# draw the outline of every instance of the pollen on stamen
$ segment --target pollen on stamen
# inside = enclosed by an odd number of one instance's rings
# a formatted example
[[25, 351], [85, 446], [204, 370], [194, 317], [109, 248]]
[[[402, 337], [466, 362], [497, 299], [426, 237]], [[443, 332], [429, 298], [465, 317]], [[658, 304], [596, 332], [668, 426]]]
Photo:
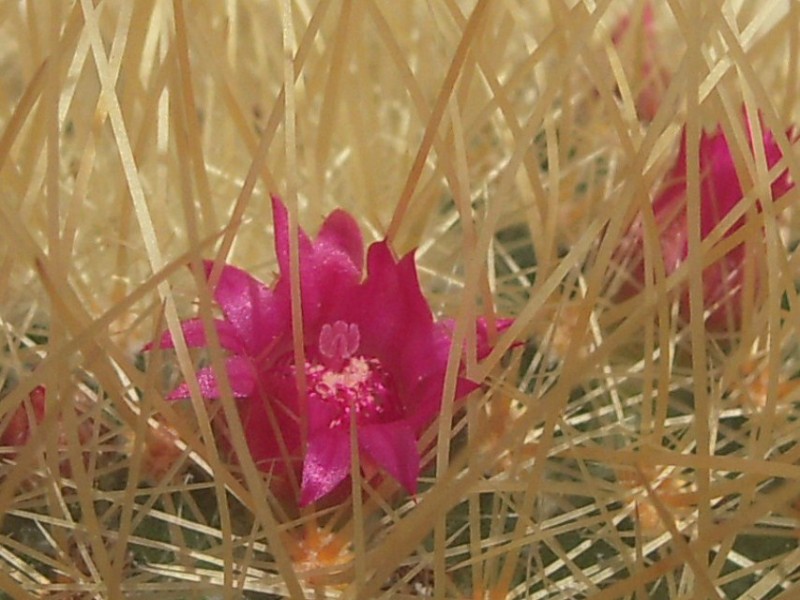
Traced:
[[390, 395], [393, 393], [391, 379], [378, 360], [355, 356], [346, 360], [340, 368], [336, 369], [320, 364], [306, 364], [306, 368], [311, 398], [337, 407], [339, 415], [331, 420], [329, 427], [334, 428], [349, 422], [350, 411], [355, 411], [359, 422], [379, 422], [385, 417]]

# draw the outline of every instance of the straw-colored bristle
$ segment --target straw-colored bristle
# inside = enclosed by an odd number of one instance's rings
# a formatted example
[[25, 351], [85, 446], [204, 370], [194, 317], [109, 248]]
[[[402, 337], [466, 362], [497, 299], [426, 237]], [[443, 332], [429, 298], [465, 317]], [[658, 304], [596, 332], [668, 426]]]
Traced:
[[[0, 1], [0, 597], [18, 598], [548, 598], [791, 598], [800, 580], [800, 450], [798, 361], [798, 210], [800, 95], [800, 3], [775, 0], [630, 0], [515, 2], [484, 0], [291, 0], [39, 2]], [[278, 274], [271, 196], [282, 197], [288, 209], [289, 343], [300, 366], [309, 347], [301, 305], [301, 229], [315, 235], [326, 215], [341, 207], [356, 219], [367, 244], [386, 238], [397, 257], [414, 250], [421, 288], [437, 319], [452, 318], [452, 345], [444, 378], [441, 414], [419, 440], [423, 469], [418, 493], [410, 498], [391, 477], [374, 477], [354, 442], [345, 499], [300, 508], [286, 503], [274, 483], [281, 477], [251, 460], [234, 383], [220, 375], [220, 401], [204, 401], [196, 373], [207, 365], [225, 373], [226, 345], [216, 334], [199, 350], [179, 335], [182, 320], [199, 317], [209, 333], [220, 313], [199, 262], [210, 259], [212, 283], [228, 262], [272, 286]], [[711, 232], [704, 231], [708, 170], [703, 143], [717, 132], [725, 135], [743, 196]], [[669, 266], [663, 213], [653, 209], [685, 151], [683, 260]], [[740, 290], [709, 305], [709, 273], [742, 247]], [[476, 318], [487, 317], [491, 352], [477, 361]], [[176, 350], [143, 348], [172, 331]], [[190, 399], [171, 401], [168, 393], [185, 380]], [[771, 135], [782, 159], [776, 166], [762, 140]], [[466, 378], [480, 385], [464, 401], [457, 398]], [[774, 191], [788, 169], [786, 194]], [[303, 368], [296, 370], [300, 391], [307, 387]], [[515, 319], [497, 331], [496, 317]], [[354, 416], [349, 439], [359, 440]]]

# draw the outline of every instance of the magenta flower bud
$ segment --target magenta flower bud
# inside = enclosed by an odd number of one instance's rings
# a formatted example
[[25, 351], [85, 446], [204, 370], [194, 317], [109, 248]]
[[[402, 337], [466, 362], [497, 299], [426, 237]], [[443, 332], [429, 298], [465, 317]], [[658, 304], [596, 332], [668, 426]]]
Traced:
[[[728, 141], [720, 128], [710, 134], [702, 133], [699, 146], [701, 239], [705, 239], [740, 202], [744, 194]], [[652, 207], [658, 232], [665, 272], [668, 277], [684, 263], [688, 255], [686, 130], [684, 130], [677, 159], [665, 179], [665, 185], [654, 200]], [[733, 247], [721, 258], [705, 267], [703, 274], [704, 309], [708, 312], [705, 322], [706, 329], [711, 332], [731, 332], [739, 329], [742, 321], [743, 296], [747, 244], [743, 242]], [[617, 300], [626, 299], [639, 292], [644, 285], [643, 222], [641, 215], [636, 218], [620, 244], [616, 254], [617, 262], [622, 265], [627, 278], [616, 295]], [[772, 168], [781, 160], [782, 154], [772, 132], [762, 125], [762, 143], [768, 168]], [[783, 170], [771, 183], [772, 200], [778, 200], [794, 186], [787, 170]], [[688, 291], [688, 285], [682, 285], [680, 293], [680, 314], [687, 322], [690, 318]], [[746, 216], [742, 216], [723, 233], [725, 239], [745, 225]], [[750, 262], [756, 269], [754, 274], [755, 290], [765, 280], [756, 260]], [[746, 121], [751, 154], [753, 149], [752, 131]], [[786, 134], [791, 141], [796, 138], [797, 133], [790, 129]]]

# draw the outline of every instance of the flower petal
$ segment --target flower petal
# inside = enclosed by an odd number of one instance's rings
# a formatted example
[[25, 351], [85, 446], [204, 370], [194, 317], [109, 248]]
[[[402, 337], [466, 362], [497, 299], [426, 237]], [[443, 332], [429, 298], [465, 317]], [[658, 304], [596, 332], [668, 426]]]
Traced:
[[[713, 133], [702, 132], [699, 144], [699, 168], [701, 175], [701, 238], [705, 238], [738, 203], [744, 195], [729, 143], [723, 131], [719, 127]], [[685, 127], [681, 137], [679, 153], [666, 179], [668, 185], [656, 198], [653, 205], [657, 223], [666, 229], [671, 221], [676, 218], [682, 221], [681, 229], [685, 229], [685, 203], [687, 168], [687, 135]], [[762, 125], [762, 143], [765, 152], [767, 167], [772, 168], [783, 156], [775, 140], [774, 134]], [[791, 188], [787, 169], [772, 182], [773, 199], [778, 199]], [[745, 115], [745, 122], [751, 154], [754, 146], [753, 135]], [[728, 235], [743, 225], [742, 218], [727, 231]], [[791, 128], [786, 134], [792, 140], [797, 134]], [[666, 237], [666, 231], [661, 237]]]
[[417, 481], [420, 469], [420, 458], [415, 435], [411, 428], [403, 421], [394, 423], [369, 425], [360, 427], [358, 433], [359, 451], [397, 480], [410, 494], [415, 494], [417, 489]]
[[[403, 397], [407, 399], [407, 404], [404, 408], [406, 416], [405, 421], [419, 437], [425, 430], [440, 414], [442, 397], [444, 390], [444, 378], [445, 374], [444, 369], [440, 372], [432, 375], [413, 386]], [[456, 384], [454, 399], [458, 401], [481, 386], [465, 377], [458, 377]]]
[[[490, 354], [493, 348], [489, 340], [489, 329], [487, 320], [483, 317], [479, 317], [476, 322], [477, 346], [477, 359], [481, 360]], [[505, 331], [514, 323], [514, 320], [509, 318], [497, 318], [494, 324], [497, 337]], [[519, 345], [522, 343], [517, 341], [514, 345]]]
[[[493, 347], [489, 340], [489, 328], [487, 319], [484, 317], [479, 317], [476, 321], [476, 334], [477, 356], [478, 360], [481, 360], [490, 354]], [[513, 324], [514, 320], [507, 318], [495, 318], [495, 326], [496, 336], [499, 336]], [[451, 338], [455, 328], [455, 321], [452, 319], [442, 319], [438, 324], [445, 329]], [[445, 350], [444, 361], [449, 353], [449, 343]], [[515, 342], [512, 347], [518, 346], [522, 342]]]
[[[700, 157], [702, 180], [701, 234], [704, 239], [716, 226], [738, 203], [744, 195], [730, 146], [724, 133], [718, 128], [713, 134], [702, 133], [700, 144]], [[767, 166], [770, 169], [782, 159], [782, 153], [775, 140], [774, 134], [766, 128], [760, 113], [757, 118], [761, 124], [762, 138], [760, 142], [764, 149]], [[788, 175], [788, 170], [784, 170], [771, 184], [773, 201], [777, 199], [792, 188]], [[747, 133], [750, 152], [754, 155], [754, 145], [753, 132], [745, 110], [743, 108], [743, 117]], [[730, 234], [742, 226], [745, 219], [741, 219], [726, 232]], [[791, 128], [786, 134], [791, 141], [797, 135]]]
[[[317, 240], [312, 243], [303, 230], [299, 230], [300, 273], [303, 319], [306, 334], [311, 340], [317, 336], [321, 328], [341, 306], [352, 302], [353, 292], [361, 280], [363, 247], [357, 225], [353, 219], [343, 211], [335, 211], [324, 223]], [[289, 241], [288, 212], [279, 198], [273, 197], [272, 202], [275, 227], [275, 241], [281, 276], [275, 287], [275, 295], [290, 305]]]
[[317, 252], [330, 253], [339, 252], [344, 253], [360, 272], [364, 261], [364, 248], [360, 230], [354, 218], [343, 210], [336, 210], [327, 217], [321, 228], [313, 247]]
[[312, 437], [318, 433], [330, 429], [333, 421], [342, 417], [342, 412], [340, 408], [333, 405], [333, 403], [320, 400], [311, 393], [308, 400], [308, 421], [309, 435]]
[[[227, 359], [225, 366], [234, 397], [243, 398], [251, 396], [255, 392], [257, 382], [255, 370], [250, 360], [243, 357], [235, 356]], [[217, 399], [221, 397], [217, 377], [212, 367], [207, 367], [197, 371], [197, 378], [202, 397], [208, 399]], [[168, 400], [182, 399], [190, 397], [189, 386], [184, 382], [168, 396]]]
[[[300, 452], [301, 438], [299, 425], [293, 398], [285, 399], [276, 397], [271, 392], [269, 396], [257, 394], [238, 403], [240, 417], [251, 456], [260, 469], [279, 477], [285, 476], [290, 468], [300, 464]], [[286, 449], [287, 457], [283, 456], [282, 447]]]
[[[289, 216], [287, 208], [281, 199], [277, 196], [272, 195], [271, 200], [272, 206], [275, 237], [275, 248], [281, 274], [288, 278], [290, 269], [289, 268], [289, 225], [288, 220]], [[300, 255], [301, 257], [311, 250], [311, 242], [307, 235], [302, 228], [298, 228]]]
[[[221, 347], [235, 353], [244, 353], [244, 347], [235, 328], [227, 321], [216, 318], [213, 322], [218, 334]], [[208, 346], [203, 324], [200, 318], [186, 320], [181, 322], [181, 327], [187, 346], [191, 348]], [[171, 332], [166, 330], [159, 341], [157, 347], [163, 349], [175, 348], [174, 340]], [[150, 343], [143, 347], [145, 351], [151, 350], [157, 345]]]
[[301, 493], [301, 507], [321, 498], [335, 489], [350, 473], [351, 468], [349, 432], [345, 429], [335, 428], [319, 432], [309, 437], [307, 452], [303, 466]]
[[430, 309], [420, 290], [413, 253], [396, 262], [387, 243], [383, 241], [371, 245], [368, 252], [368, 271], [366, 279], [342, 310], [342, 317], [345, 322], [356, 323], [361, 331], [360, 352], [378, 358], [394, 375], [397, 380], [416, 381], [441, 368], [441, 355], [436, 350], [442, 346], [449, 347], [449, 335], [435, 325]]
[[[218, 282], [214, 290], [214, 298], [222, 309], [226, 319], [247, 348], [251, 355], [255, 355], [273, 343], [288, 327], [288, 299], [279, 297], [263, 284], [244, 271], [229, 265], [224, 265]], [[204, 268], [208, 279], [214, 266], [213, 261], [204, 261]]]
[[405, 318], [409, 317], [420, 323], [433, 323], [433, 317], [428, 304], [421, 291], [413, 252], [407, 254], [397, 262], [387, 242], [387, 240], [371, 244], [368, 254], [368, 268], [367, 277], [364, 283], [365, 294], [379, 294], [383, 300], [392, 301], [391, 306], [397, 310], [384, 310], [378, 315], [380, 330], [385, 331], [389, 329], [393, 331], [402, 326]]
[[[701, 182], [701, 237], [706, 238], [717, 225], [738, 203], [743, 198], [743, 193], [735, 164], [726, 138], [723, 132], [719, 130], [711, 134], [702, 133], [699, 147]], [[728, 233], [732, 233], [742, 225], [743, 221], [741, 218], [736, 224], [731, 227]]]

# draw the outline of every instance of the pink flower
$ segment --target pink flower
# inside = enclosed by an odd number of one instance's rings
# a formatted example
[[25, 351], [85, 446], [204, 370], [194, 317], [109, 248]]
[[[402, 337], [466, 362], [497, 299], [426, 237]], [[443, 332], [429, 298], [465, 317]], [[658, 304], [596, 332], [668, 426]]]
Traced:
[[[360, 232], [354, 219], [341, 209], [330, 214], [314, 242], [300, 230], [300, 272], [305, 361], [299, 365], [293, 351], [290, 299], [289, 234], [286, 209], [280, 200], [273, 198], [275, 239], [280, 275], [270, 288], [235, 267], [224, 265], [213, 295], [224, 316], [214, 322], [222, 346], [227, 352], [226, 366], [250, 452], [256, 464], [276, 481], [286, 480], [289, 472], [302, 472], [300, 503], [304, 505], [328, 495], [350, 476], [350, 422], [355, 419], [360, 462], [368, 473], [378, 467], [414, 494], [421, 465], [417, 440], [439, 413], [447, 361], [452, 340], [451, 323], [435, 321], [419, 286], [413, 254], [396, 261], [386, 241], [371, 244], [366, 257], [367, 275], [363, 276], [364, 250]], [[188, 345], [198, 348], [207, 345], [201, 322], [195, 318], [181, 324]], [[219, 398], [220, 392], [212, 368], [198, 372], [199, 387], [206, 399]], [[489, 354], [487, 327], [481, 319], [476, 326], [479, 358]], [[307, 407], [307, 446], [303, 456], [300, 408]], [[456, 393], [458, 399], [478, 386], [460, 376]], [[305, 402], [299, 402], [298, 369], [304, 370], [307, 391]], [[169, 398], [187, 398], [190, 390], [184, 383]], [[159, 342], [162, 349], [174, 346], [169, 333]], [[509, 320], [498, 321], [500, 331], [511, 325]], [[214, 264], [205, 262], [207, 277]]]
[[[736, 206], [744, 195], [728, 142], [722, 130], [718, 129], [711, 134], [702, 133], [699, 145], [701, 239], [705, 239]], [[666, 276], [672, 275], [684, 262], [688, 254], [688, 234], [686, 201], [687, 177], [686, 134], [684, 129], [677, 159], [666, 178], [666, 184], [654, 201], [652, 207], [657, 227]], [[707, 331], [722, 332], [740, 328], [742, 317], [742, 291], [745, 275], [746, 245], [742, 243], [734, 247], [718, 260], [705, 268], [703, 274], [704, 307], [711, 310], [705, 322]], [[618, 261], [625, 264], [630, 280], [623, 285], [616, 298], [624, 299], [633, 295], [642, 288], [644, 280], [644, 262], [642, 249], [644, 232], [642, 217], [638, 216], [635, 220], [616, 252]], [[762, 125], [762, 139], [767, 165], [771, 169], [783, 156], [772, 133]], [[777, 200], [794, 187], [785, 169], [771, 184], [772, 199]], [[684, 288], [681, 294], [681, 316], [689, 320], [688, 288]], [[723, 233], [726, 238], [744, 226], [746, 217], [742, 217]], [[753, 149], [752, 132], [746, 120], [751, 153]], [[795, 138], [797, 134], [790, 130], [786, 134], [789, 139]], [[756, 288], [761, 275], [756, 271]]]

